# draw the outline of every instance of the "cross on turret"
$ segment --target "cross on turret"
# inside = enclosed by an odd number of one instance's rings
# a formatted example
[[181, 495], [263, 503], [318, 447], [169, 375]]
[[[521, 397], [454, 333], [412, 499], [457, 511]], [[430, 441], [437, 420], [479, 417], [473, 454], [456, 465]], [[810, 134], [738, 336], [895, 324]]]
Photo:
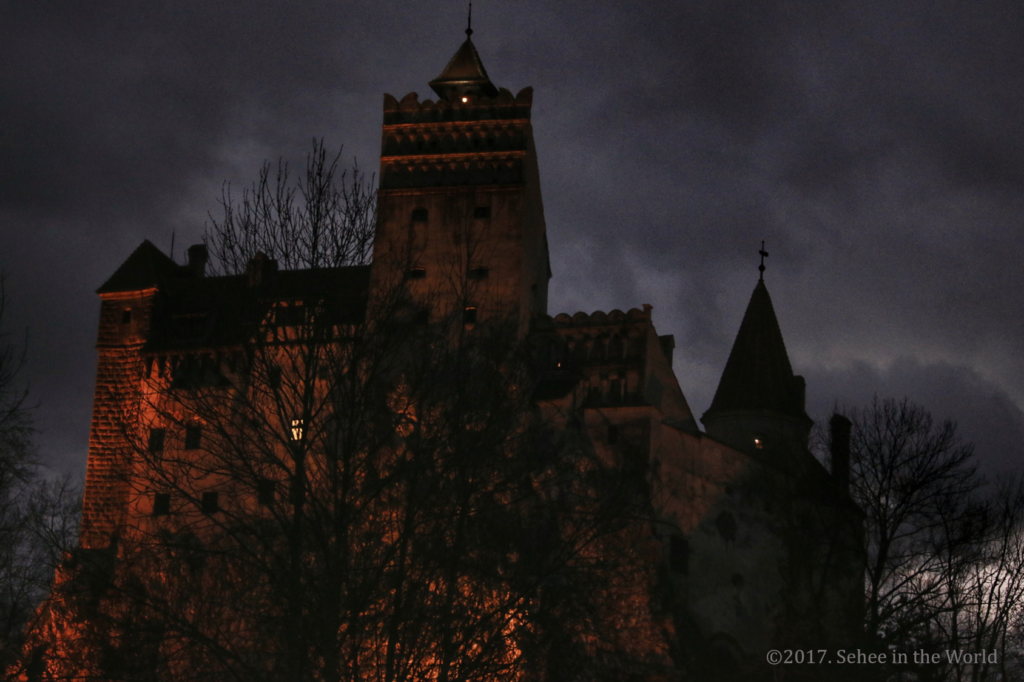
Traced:
[[770, 255], [764, 248], [765, 243], [766, 242], [762, 241], [761, 249], [759, 251], [761, 258], [759, 268], [760, 275], [760, 279], [763, 280], [763, 274], [765, 270], [764, 259]]

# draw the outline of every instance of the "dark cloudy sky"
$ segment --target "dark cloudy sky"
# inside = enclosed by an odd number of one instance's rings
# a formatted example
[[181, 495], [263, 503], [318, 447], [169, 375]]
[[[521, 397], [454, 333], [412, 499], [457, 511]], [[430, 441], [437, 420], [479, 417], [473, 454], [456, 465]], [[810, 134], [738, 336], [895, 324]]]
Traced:
[[[493, 82], [514, 91], [535, 87], [533, 115], [552, 256], [551, 313], [653, 305], [657, 329], [676, 336], [675, 365], [684, 391], [698, 416], [708, 407], [757, 275], [757, 251], [763, 238], [770, 253], [766, 278], [795, 369], [807, 377], [810, 416], [818, 418], [837, 400], [851, 407], [879, 396], [908, 396], [942, 417], [953, 417], [993, 469], [1024, 463], [1024, 6], [1017, 0], [879, 0], [835, 1], [708, 0], [555, 2], [476, 0], [473, 38]], [[310, 0], [301, 2], [123, 1], [89, 2], [0, 2], [0, 268], [7, 271], [11, 329], [29, 329], [30, 379], [42, 456], [72, 471], [84, 470], [95, 366], [96, 289], [144, 238], [168, 251], [174, 232], [177, 256], [199, 237], [226, 180], [243, 187], [265, 158], [301, 161], [315, 136], [357, 158], [361, 168], [376, 171], [384, 93], [432, 96], [427, 85], [464, 40], [465, 3]]]

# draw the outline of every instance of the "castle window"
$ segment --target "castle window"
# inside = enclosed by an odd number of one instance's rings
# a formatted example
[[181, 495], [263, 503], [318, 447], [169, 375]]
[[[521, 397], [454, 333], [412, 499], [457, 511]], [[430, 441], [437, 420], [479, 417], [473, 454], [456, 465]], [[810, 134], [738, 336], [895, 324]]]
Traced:
[[148, 451], [152, 453], [158, 453], [163, 451], [166, 431], [162, 428], [150, 428], [148, 442]]
[[301, 305], [292, 305], [288, 306], [278, 306], [275, 310], [275, 324], [278, 326], [295, 326], [302, 325], [305, 321], [305, 307]]
[[274, 481], [270, 480], [260, 480], [257, 485], [257, 498], [260, 505], [269, 507], [273, 505], [276, 493], [276, 485]]
[[491, 206], [478, 206], [474, 208], [474, 213], [473, 215], [474, 219], [490, 219], [491, 215]]
[[477, 321], [477, 309], [474, 307], [467, 307], [464, 309], [463, 320], [464, 324], [469, 325], [474, 325]]
[[687, 576], [689, 567], [689, 557], [690, 551], [688, 541], [684, 538], [677, 536], [671, 536], [669, 539], [669, 567], [672, 572]]
[[428, 222], [428, 209], [424, 208], [415, 208], [412, 212], [412, 222]]
[[414, 315], [412, 320], [413, 324], [422, 326], [428, 324], [430, 319], [430, 311], [426, 309], [416, 311]]
[[268, 370], [268, 383], [272, 389], [279, 389], [281, 385], [282, 372], [279, 366], [273, 365]]
[[607, 438], [607, 442], [610, 446], [618, 443], [620, 434], [619, 427], [611, 424], [608, 428]]
[[219, 494], [216, 492], [207, 492], [202, 494], [201, 503], [201, 510], [203, 514], [211, 515], [220, 511], [219, 502]]
[[152, 516], [162, 516], [170, 514], [170, 507], [171, 495], [168, 493], [157, 493], [154, 497], [152, 512]]
[[489, 269], [485, 267], [476, 267], [470, 269], [468, 273], [468, 278], [471, 280], [482, 280], [488, 278], [489, 274]]
[[291, 421], [290, 436], [292, 441], [296, 442], [301, 440], [304, 434], [304, 424], [302, 419], [294, 419]]
[[614, 404], [618, 404], [622, 402], [622, 386], [620, 380], [616, 379], [609, 382], [609, 401]]
[[409, 280], [421, 280], [426, 278], [426, 269], [421, 267], [419, 268], [413, 268], [409, 270], [406, 274], [406, 278]]
[[131, 308], [124, 308], [122, 311], [121, 324], [129, 324], [132, 319], [132, 312]]
[[199, 425], [190, 425], [186, 427], [185, 434], [185, 441], [184, 446], [186, 450], [196, 450], [200, 448], [202, 436], [202, 427]]

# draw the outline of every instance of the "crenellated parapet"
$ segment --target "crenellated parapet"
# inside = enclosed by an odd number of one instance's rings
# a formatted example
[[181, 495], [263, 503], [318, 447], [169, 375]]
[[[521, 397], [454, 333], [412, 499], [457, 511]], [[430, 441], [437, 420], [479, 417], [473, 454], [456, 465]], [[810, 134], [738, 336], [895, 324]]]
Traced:
[[526, 87], [513, 96], [511, 92], [504, 88], [499, 88], [499, 94], [493, 98], [482, 95], [466, 95], [449, 100], [441, 99], [435, 101], [427, 99], [420, 103], [417, 93], [409, 93], [400, 100], [389, 94], [384, 94], [384, 126], [411, 124], [482, 121], [491, 120], [529, 120], [532, 102], [533, 87]]

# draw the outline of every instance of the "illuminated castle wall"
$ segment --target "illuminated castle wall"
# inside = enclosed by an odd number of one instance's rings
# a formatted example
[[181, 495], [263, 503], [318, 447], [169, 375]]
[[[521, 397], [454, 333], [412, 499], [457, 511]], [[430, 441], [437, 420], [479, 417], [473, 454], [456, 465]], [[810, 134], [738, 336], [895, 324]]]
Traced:
[[[516, 319], [518, 332], [537, 349], [542, 379], [535, 398], [541, 409], [555, 419], [574, 414], [586, 427], [594, 448], [611, 463], [633, 462], [646, 472], [656, 518], [653, 531], [664, 547], [658, 575], [674, 621], [677, 654], [683, 663], [704, 651], [740, 661], [761, 657], [770, 646], [804, 628], [801, 641], [856, 642], [861, 622], [862, 570], [860, 515], [843, 488], [849, 472], [825, 470], [806, 449], [810, 422], [803, 408], [803, 380], [793, 374], [765, 283], [758, 281], [714, 400], [700, 429], [673, 370], [674, 338], [656, 332], [650, 305], [623, 311], [547, 315], [549, 260], [537, 158], [531, 127], [532, 88], [514, 94], [492, 84], [471, 41], [467, 39], [440, 76], [431, 82], [437, 101], [385, 95], [377, 230], [372, 267], [338, 269], [333, 285], [349, 292], [355, 309], [378, 287], [401, 279], [414, 297], [441, 290], [438, 284], [457, 276], [465, 286], [434, 301], [428, 317], [461, 314], [467, 326], [498, 317]], [[152, 371], [167, 371], [199, 353], [210, 362], [227, 362], [232, 316], [218, 309], [272, 276], [291, 298], [301, 298], [313, 275], [275, 270], [272, 262], [255, 262], [247, 276], [205, 277], [206, 249], [192, 247], [187, 265], [178, 265], [147, 241], [141, 245], [100, 289], [99, 358], [80, 545], [84, 551], [107, 552], [130, 525], [131, 463], [119, 424], [132, 366], [145, 361]]]

